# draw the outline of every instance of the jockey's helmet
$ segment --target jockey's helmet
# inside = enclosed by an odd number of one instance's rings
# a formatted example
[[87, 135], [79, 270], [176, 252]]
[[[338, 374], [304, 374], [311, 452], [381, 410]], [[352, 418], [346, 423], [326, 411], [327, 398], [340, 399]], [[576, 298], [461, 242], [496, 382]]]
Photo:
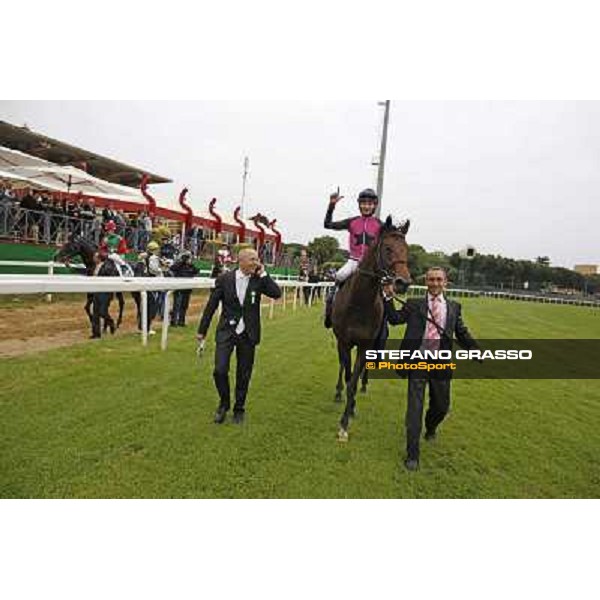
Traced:
[[371, 188], [367, 188], [359, 193], [357, 200], [360, 210], [361, 214], [366, 217], [373, 215], [375, 211], [376, 207], [378, 203], [378, 197], [375, 191]]
[[116, 231], [116, 225], [114, 221], [113, 220], [109, 220], [105, 225], [105, 230], [108, 232], [112, 232]]
[[147, 248], [148, 251], [153, 252], [159, 250], [160, 246], [159, 245], [156, 241], [152, 241], [148, 243]]
[[368, 188], [361, 191], [358, 196], [357, 201], [359, 204], [364, 201], [369, 202], [373, 202], [377, 205], [378, 201], [378, 197], [375, 191], [370, 188]]

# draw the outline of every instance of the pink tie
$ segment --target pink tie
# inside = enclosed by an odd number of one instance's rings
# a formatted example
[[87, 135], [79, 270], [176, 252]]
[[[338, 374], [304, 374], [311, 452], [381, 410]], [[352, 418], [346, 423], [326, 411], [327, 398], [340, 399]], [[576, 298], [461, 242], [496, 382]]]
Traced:
[[427, 321], [426, 334], [426, 348], [430, 350], [438, 350], [440, 346], [440, 332], [436, 326], [432, 321], [434, 321], [441, 329], [442, 325], [441, 321], [442, 315], [442, 310], [440, 296], [433, 296], [431, 303], [431, 311], [428, 315], [430, 320]]

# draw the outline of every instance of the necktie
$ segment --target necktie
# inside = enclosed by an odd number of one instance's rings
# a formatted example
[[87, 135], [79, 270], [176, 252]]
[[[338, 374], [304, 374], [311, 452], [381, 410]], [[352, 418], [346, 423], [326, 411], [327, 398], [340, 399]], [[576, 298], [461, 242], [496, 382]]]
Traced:
[[428, 316], [430, 320], [427, 321], [426, 334], [426, 347], [430, 350], [438, 350], [440, 346], [440, 332], [437, 327], [442, 328], [443, 324], [441, 323], [442, 313], [441, 300], [438, 296], [434, 296], [431, 301], [430, 313]]
[[[242, 306], [243, 307], [249, 281], [249, 277], [245, 276], [241, 276], [236, 282], [236, 289], [238, 296], [239, 301]], [[240, 335], [244, 331], [245, 327], [243, 317], [241, 317], [236, 328], [236, 334]]]

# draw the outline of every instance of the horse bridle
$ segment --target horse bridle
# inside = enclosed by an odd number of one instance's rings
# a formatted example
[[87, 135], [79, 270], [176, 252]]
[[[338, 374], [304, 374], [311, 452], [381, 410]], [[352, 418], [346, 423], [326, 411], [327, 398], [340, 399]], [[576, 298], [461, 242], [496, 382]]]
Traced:
[[[394, 261], [386, 268], [383, 263], [382, 251], [383, 249], [383, 240], [385, 236], [380, 236], [380, 237], [377, 243], [376, 254], [376, 269], [373, 271], [359, 267], [359, 272], [366, 275], [380, 280], [382, 285], [390, 282], [394, 280], [395, 276], [394, 272], [392, 270], [395, 265], [401, 263], [406, 264], [407, 261], [399, 260]], [[399, 232], [390, 232], [394, 235], [398, 235], [405, 239], [404, 235]]]

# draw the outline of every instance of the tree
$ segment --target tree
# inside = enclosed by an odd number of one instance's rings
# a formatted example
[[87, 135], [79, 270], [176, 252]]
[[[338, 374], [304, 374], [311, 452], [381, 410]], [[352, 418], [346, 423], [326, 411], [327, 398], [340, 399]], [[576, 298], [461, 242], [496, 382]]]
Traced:
[[550, 258], [547, 256], [538, 256], [536, 259], [536, 264], [543, 266], [549, 267], [550, 265]]
[[314, 262], [318, 264], [322, 264], [326, 262], [334, 261], [336, 259], [336, 255], [339, 249], [339, 243], [337, 239], [331, 236], [321, 236], [313, 239], [308, 245], [308, 251]]

